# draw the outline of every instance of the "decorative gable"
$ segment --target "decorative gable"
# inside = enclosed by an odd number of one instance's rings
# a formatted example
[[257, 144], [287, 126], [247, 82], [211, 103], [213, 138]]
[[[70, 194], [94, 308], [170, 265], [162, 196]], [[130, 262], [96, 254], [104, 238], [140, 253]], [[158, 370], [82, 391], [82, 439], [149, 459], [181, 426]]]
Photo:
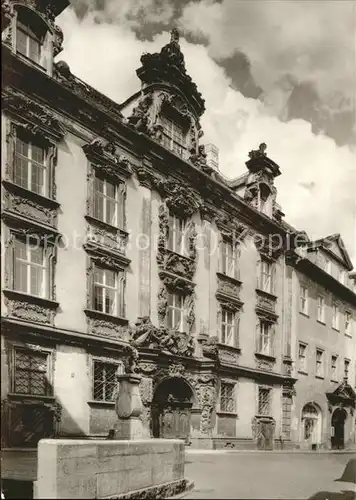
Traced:
[[355, 407], [356, 401], [356, 394], [352, 387], [344, 380], [335, 390], [334, 392], [330, 393], [325, 393], [330, 403], [334, 404], [338, 404], [342, 406], [348, 406]]

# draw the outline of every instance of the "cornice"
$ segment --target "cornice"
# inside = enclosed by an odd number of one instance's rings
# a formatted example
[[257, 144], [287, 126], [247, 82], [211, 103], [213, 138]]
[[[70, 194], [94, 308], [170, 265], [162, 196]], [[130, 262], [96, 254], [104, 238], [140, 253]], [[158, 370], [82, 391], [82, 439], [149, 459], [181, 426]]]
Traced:
[[[53, 227], [37, 222], [33, 219], [28, 218], [16, 212], [7, 209], [2, 211], [1, 218], [9, 228], [17, 230], [17, 231], [29, 236], [45, 236], [47, 235], [53, 238], [52, 245], [55, 241], [58, 243], [62, 235]], [[51, 239], [47, 243], [51, 244]]]

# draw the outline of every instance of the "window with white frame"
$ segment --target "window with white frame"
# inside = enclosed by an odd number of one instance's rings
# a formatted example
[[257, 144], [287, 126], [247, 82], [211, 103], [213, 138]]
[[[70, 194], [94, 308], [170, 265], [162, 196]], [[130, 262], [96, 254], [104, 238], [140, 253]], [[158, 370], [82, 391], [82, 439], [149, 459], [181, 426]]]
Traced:
[[274, 356], [274, 324], [269, 321], [264, 319], [259, 319], [257, 326], [257, 351], [258, 353], [270, 356]]
[[349, 359], [344, 359], [344, 379], [347, 383], [348, 381], [349, 375], [350, 361]]
[[349, 311], [345, 311], [345, 318], [344, 316], [345, 322], [345, 335], [351, 336], [352, 334], [352, 316], [350, 312]]
[[330, 259], [326, 258], [325, 259], [325, 268], [324, 266], [325, 271], [329, 274], [331, 274], [332, 270], [332, 263]]
[[320, 349], [316, 349], [316, 376], [320, 377], [324, 377], [324, 351]]
[[47, 150], [33, 138], [28, 137], [18, 129], [16, 134], [14, 160], [14, 182], [24, 188], [44, 196], [48, 196], [48, 185]]
[[308, 289], [306, 286], [302, 285], [300, 287], [300, 312], [306, 315], [308, 315]]
[[24, 394], [34, 396], [48, 396], [52, 395], [52, 387], [49, 378], [49, 365], [50, 353], [41, 351], [28, 349], [20, 347], [15, 347], [14, 349], [13, 392], [17, 394]]
[[339, 308], [337, 304], [333, 302], [332, 307], [332, 328], [339, 330], [340, 326], [339, 315]]
[[167, 302], [166, 320], [166, 324], [167, 328], [176, 330], [180, 332], [184, 332], [186, 328], [185, 305], [185, 299], [184, 295], [176, 293], [168, 293]]
[[271, 388], [259, 387], [258, 390], [258, 415], [269, 416], [271, 413]]
[[345, 270], [341, 269], [339, 269], [339, 280], [342, 284], [346, 284], [346, 274]]
[[299, 343], [298, 352], [298, 367], [299, 371], [301, 371], [305, 373], [307, 372], [307, 344], [301, 343]]
[[160, 120], [163, 127], [163, 142], [164, 146], [181, 156], [185, 155], [186, 144], [185, 137], [184, 129], [175, 121], [166, 116], [161, 116]]
[[322, 295], [318, 295], [317, 304], [317, 320], [320, 322], [325, 323], [325, 297]]
[[93, 306], [94, 310], [104, 313], [116, 316], [123, 316], [124, 314], [123, 306], [124, 280], [124, 271], [117, 271], [100, 267], [96, 265], [94, 266], [93, 281]]
[[94, 182], [93, 216], [99, 220], [116, 227], [123, 228], [123, 214], [124, 192], [123, 185], [117, 184], [107, 179], [95, 175]]
[[235, 347], [239, 346], [238, 345], [238, 320], [237, 313], [228, 309], [221, 307], [221, 319], [220, 342], [223, 344]]
[[42, 19], [29, 9], [22, 8], [18, 8], [16, 28], [16, 52], [26, 57], [35, 63], [41, 65], [42, 54], [41, 54], [46, 32], [46, 26]]
[[239, 269], [238, 265], [239, 261], [239, 245], [231, 241], [224, 239], [220, 241], [219, 270], [221, 273], [233, 278], [238, 278], [239, 274]]
[[116, 363], [94, 360], [93, 365], [93, 400], [111, 402], [115, 401], [115, 399], [117, 392], [117, 384], [116, 375], [124, 372], [122, 363]]
[[263, 258], [259, 263], [259, 271], [258, 284], [258, 288], [265, 292], [272, 293], [274, 292], [275, 270], [274, 263], [271, 262]]
[[48, 271], [47, 260], [45, 257], [44, 248], [36, 242], [27, 242], [19, 238], [15, 238], [14, 241], [13, 257], [14, 290], [28, 294], [44, 298], [48, 296]]
[[186, 220], [171, 214], [170, 214], [169, 218], [168, 241], [168, 249], [177, 253], [181, 255], [186, 255], [185, 241]]
[[338, 380], [337, 366], [338, 362], [338, 356], [336, 355], [332, 355], [331, 358], [331, 380], [336, 381]]
[[221, 382], [220, 395], [220, 411], [228, 413], [236, 413], [236, 400], [235, 383]]

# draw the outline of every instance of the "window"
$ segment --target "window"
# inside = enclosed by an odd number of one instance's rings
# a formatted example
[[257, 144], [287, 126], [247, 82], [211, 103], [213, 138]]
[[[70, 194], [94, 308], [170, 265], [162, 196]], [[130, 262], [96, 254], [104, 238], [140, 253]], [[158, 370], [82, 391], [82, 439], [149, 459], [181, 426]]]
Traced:
[[324, 296], [320, 295], [318, 296], [317, 309], [317, 320], [320, 322], [325, 323], [325, 300]]
[[339, 271], [339, 280], [342, 284], [346, 284], [346, 275], [345, 270], [341, 269]]
[[285, 439], [290, 439], [291, 435], [291, 416], [292, 398], [288, 395], [283, 395], [282, 400], [282, 433]]
[[183, 128], [178, 124], [176, 122], [165, 116], [161, 116], [161, 123], [163, 127], [163, 142], [164, 146], [173, 151], [177, 154], [182, 156], [185, 152], [185, 137]]
[[339, 330], [339, 309], [337, 305], [338, 304], [333, 303], [332, 308], [332, 328]]
[[47, 157], [47, 151], [39, 144], [32, 139], [31, 140], [25, 137], [26, 136], [17, 130], [17, 136], [15, 142], [14, 176], [14, 182], [24, 188], [44, 196], [48, 195], [47, 182], [47, 165], [46, 161]]
[[268, 416], [270, 415], [271, 407], [271, 390], [272, 389], [259, 387], [258, 390], [258, 415], [263, 415]]
[[23, 349], [21, 348], [15, 348], [14, 353], [14, 370], [13, 391], [17, 394], [23, 394], [35, 396], [48, 396], [52, 394], [52, 389], [48, 379], [48, 369], [49, 353], [42, 352]]
[[299, 371], [301, 371], [305, 373], [307, 372], [307, 355], [306, 357], [307, 351], [307, 345], [302, 343], [299, 343], [298, 357], [299, 367]]
[[93, 213], [94, 217], [110, 225], [122, 228], [123, 226], [123, 186], [115, 184], [106, 179], [96, 176], [94, 180], [94, 194]]
[[349, 311], [345, 311], [345, 334], [349, 336], [353, 335], [352, 334], [352, 316], [350, 312]]
[[116, 374], [119, 373], [123, 373], [123, 368], [122, 364], [109, 363], [109, 362], [94, 361], [93, 374], [93, 399], [96, 401], [106, 401], [110, 402], [115, 400], [117, 387]]
[[348, 382], [349, 372], [350, 364], [350, 360], [346, 359], [344, 361], [344, 379], [347, 383]]
[[31, 244], [23, 241], [23, 240], [16, 238], [14, 242], [14, 290], [39, 297], [46, 297], [48, 293], [48, 287], [46, 282], [47, 274], [46, 262], [44, 256], [44, 248], [36, 244]]
[[325, 261], [325, 268], [324, 266], [325, 271], [329, 274], [331, 274], [332, 270], [332, 264], [330, 260], [326, 258]]
[[239, 250], [238, 245], [226, 240], [222, 240], [220, 243], [220, 272], [226, 275], [237, 279], [239, 273], [238, 264]]
[[30, 59], [35, 63], [41, 65], [41, 51], [46, 31], [45, 25], [37, 15], [28, 9], [23, 9], [19, 8], [17, 16], [16, 37], [16, 52]]
[[185, 229], [186, 225], [185, 220], [175, 216], [176, 215], [170, 215], [169, 220], [169, 226], [168, 245], [168, 249], [182, 255], [185, 255]]
[[94, 310], [108, 314], [122, 316], [124, 315], [123, 306], [123, 297], [124, 273], [102, 268], [95, 266], [94, 269]]
[[274, 264], [266, 260], [262, 260], [259, 264], [260, 268], [259, 272], [258, 287], [261, 290], [269, 293], [273, 293], [274, 289], [274, 281], [275, 271]]
[[306, 315], [308, 315], [308, 288], [304, 286], [301, 286], [300, 289], [300, 312]]
[[319, 349], [316, 349], [316, 376], [320, 377], [324, 377], [324, 351]]
[[223, 306], [221, 309], [221, 331], [220, 340], [223, 344], [232, 346], [237, 347], [238, 345], [238, 320], [235, 312], [225, 309]]
[[220, 392], [220, 411], [230, 413], [235, 413], [236, 411], [235, 384], [222, 382]]
[[336, 381], [338, 380], [337, 373], [337, 366], [338, 356], [336, 355], [332, 355], [331, 358], [331, 380]]
[[180, 294], [170, 293], [168, 295], [168, 302], [166, 318], [166, 324], [167, 328], [177, 330], [181, 332], [185, 331], [186, 324], [185, 311], [184, 296]]
[[273, 356], [274, 354], [274, 347], [273, 342], [274, 332], [274, 328], [273, 324], [268, 321], [260, 319], [258, 324], [257, 335], [257, 352], [264, 355]]

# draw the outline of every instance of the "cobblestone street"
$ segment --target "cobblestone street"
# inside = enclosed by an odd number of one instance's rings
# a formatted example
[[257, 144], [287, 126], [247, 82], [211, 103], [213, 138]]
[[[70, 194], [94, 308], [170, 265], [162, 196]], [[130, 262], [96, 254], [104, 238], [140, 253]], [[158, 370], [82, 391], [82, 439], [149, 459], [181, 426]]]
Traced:
[[352, 458], [356, 458], [354, 453], [310, 453], [246, 452], [200, 452], [188, 450], [186, 456], [186, 476], [195, 482], [195, 489], [185, 498], [189, 499], [218, 498], [238, 498], [253, 499], [257, 498], [274, 499], [307, 499], [321, 492], [330, 492], [330, 495], [317, 495], [321, 498], [335, 499], [335, 492], [348, 491], [355, 491], [355, 484], [334, 481], [342, 476], [346, 463]]

